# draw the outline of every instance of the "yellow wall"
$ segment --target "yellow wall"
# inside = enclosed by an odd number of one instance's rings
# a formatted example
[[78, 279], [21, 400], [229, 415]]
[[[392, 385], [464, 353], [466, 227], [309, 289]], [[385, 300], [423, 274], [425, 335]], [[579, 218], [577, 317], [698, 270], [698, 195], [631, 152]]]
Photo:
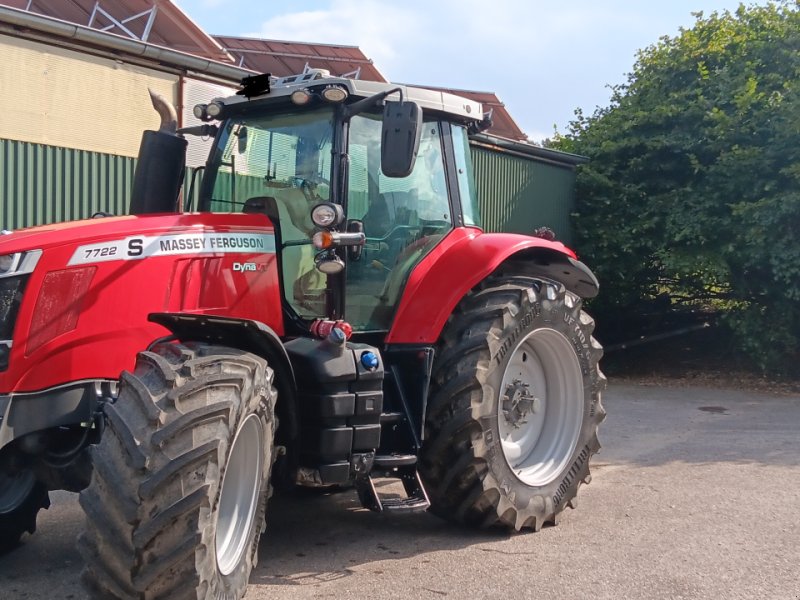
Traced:
[[38, 43], [0, 35], [0, 138], [134, 157], [137, 153], [142, 130], [158, 128], [159, 119], [150, 102], [147, 89], [152, 88], [176, 104], [178, 89], [178, 76]]

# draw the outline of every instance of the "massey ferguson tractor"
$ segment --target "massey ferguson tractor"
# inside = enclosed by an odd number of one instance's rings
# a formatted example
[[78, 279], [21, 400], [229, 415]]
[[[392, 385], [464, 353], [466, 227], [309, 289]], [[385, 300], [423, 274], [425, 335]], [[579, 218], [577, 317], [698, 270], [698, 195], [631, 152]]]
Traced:
[[[479, 104], [447, 93], [335, 77], [313, 70], [280, 80], [265, 74], [244, 79], [238, 95], [194, 107], [203, 124], [177, 130], [173, 108], [155, 98], [163, 126], [144, 135], [128, 216], [106, 216], [0, 234], [0, 543], [7, 550], [35, 528], [38, 510], [49, 507], [49, 490], [78, 490], [87, 525], [77, 544], [86, 564], [83, 579], [91, 597], [131, 599], [242, 598], [266, 523], [267, 501], [274, 486], [354, 487], [364, 507], [377, 511], [426, 511], [465, 525], [538, 530], [573, 503], [580, 484], [589, 482], [589, 459], [599, 448], [597, 429], [605, 415], [600, 398], [606, 381], [597, 365], [603, 351], [592, 336], [593, 321], [580, 307], [598, 292], [597, 278], [564, 244], [539, 237], [481, 232], [468, 139], [487, 124]], [[214, 139], [209, 160], [179, 201], [188, 134]], [[386, 497], [375, 478], [397, 478], [406, 492]]]

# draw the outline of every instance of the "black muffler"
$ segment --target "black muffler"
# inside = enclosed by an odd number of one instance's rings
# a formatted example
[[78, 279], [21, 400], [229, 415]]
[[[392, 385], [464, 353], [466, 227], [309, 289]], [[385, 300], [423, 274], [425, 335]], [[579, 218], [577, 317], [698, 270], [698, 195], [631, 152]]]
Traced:
[[149, 90], [153, 106], [161, 117], [161, 125], [158, 131], [144, 131], [140, 146], [138, 160], [134, 175], [129, 214], [137, 214], [175, 212], [179, 210], [179, 195], [184, 177], [187, 141], [177, 135], [177, 115], [175, 109], [164, 97]]

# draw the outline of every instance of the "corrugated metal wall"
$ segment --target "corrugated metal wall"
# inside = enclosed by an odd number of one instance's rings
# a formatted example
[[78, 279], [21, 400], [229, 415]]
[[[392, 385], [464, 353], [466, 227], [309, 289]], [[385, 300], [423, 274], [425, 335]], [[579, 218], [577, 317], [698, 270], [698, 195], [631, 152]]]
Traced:
[[0, 139], [0, 228], [9, 230], [36, 225], [86, 218], [100, 210], [118, 214], [126, 214], [136, 160], [132, 158], [23, 142]]
[[568, 243], [571, 239], [570, 215], [573, 209], [575, 176], [574, 170], [541, 161], [524, 158], [505, 152], [489, 150], [481, 147], [471, 146], [483, 228], [488, 232], [509, 232], [530, 234], [536, 228], [542, 226], [550, 227], [560, 240]]
[[[127, 212], [136, 160], [127, 157], [0, 139], [0, 229], [12, 229], [86, 218], [99, 210], [121, 215]], [[473, 146], [472, 153], [484, 230], [529, 233], [537, 227], [545, 225], [553, 229], [562, 241], [569, 242], [571, 237], [570, 216], [573, 206], [574, 170]], [[184, 192], [189, 190], [189, 169]]]

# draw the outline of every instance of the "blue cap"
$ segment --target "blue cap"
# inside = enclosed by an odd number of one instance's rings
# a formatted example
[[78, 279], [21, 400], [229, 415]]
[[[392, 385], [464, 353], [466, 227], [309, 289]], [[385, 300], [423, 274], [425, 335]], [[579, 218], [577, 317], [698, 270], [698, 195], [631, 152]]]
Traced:
[[369, 351], [364, 351], [361, 355], [360, 359], [363, 366], [367, 369], [372, 371], [378, 368], [379, 364], [379, 359], [377, 355], [373, 352]]
[[334, 327], [328, 336], [328, 340], [333, 343], [341, 345], [345, 343], [346, 339], [345, 333], [338, 327]]

